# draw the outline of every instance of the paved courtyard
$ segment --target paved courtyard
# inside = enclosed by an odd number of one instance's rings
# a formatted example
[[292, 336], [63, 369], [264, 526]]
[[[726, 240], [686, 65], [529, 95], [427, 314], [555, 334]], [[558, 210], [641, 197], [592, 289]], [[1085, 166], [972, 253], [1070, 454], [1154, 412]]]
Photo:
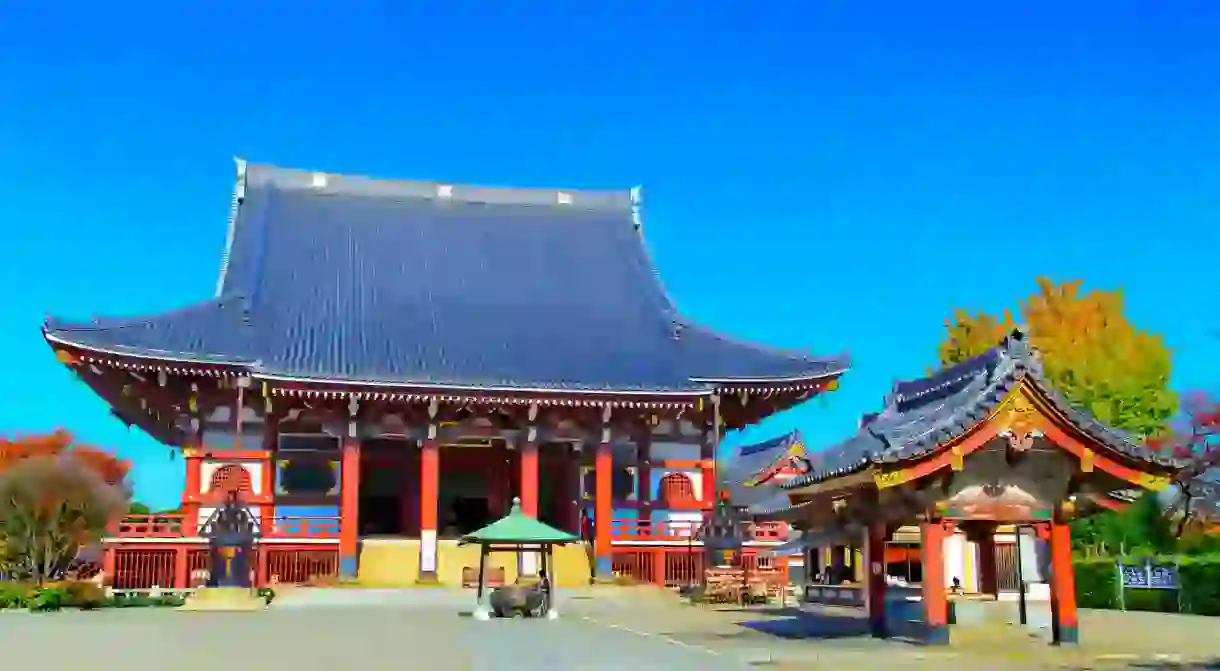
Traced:
[[537, 669], [713, 671], [769, 668], [781, 671], [804, 669], [931, 669], [1208, 668], [1189, 663], [1220, 655], [1219, 621], [1203, 618], [1132, 613], [1085, 613], [1081, 630], [1092, 641], [1076, 651], [1059, 651], [1012, 630], [982, 628], [955, 632], [956, 646], [947, 650], [926, 649], [898, 641], [882, 642], [861, 635], [863, 621], [852, 611], [791, 612], [778, 609], [722, 610], [688, 606], [645, 590], [610, 590], [567, 593], [560, 621], [476, 621], [469, 617], [471, 595], [449, 590], [384, 590], [336, 589], [286, 593], [269, 611], [246, 614], [192, 613], [139, 609], [35, 615], [22, 613], [0, 614], [0, 654], [14, 666], [77, 670], [85, 665], [120, 665], [128, 671], [209, 670], [235, 665], [303, 671], [342, 668], [354, 671], [413, 668], [500, 670]]

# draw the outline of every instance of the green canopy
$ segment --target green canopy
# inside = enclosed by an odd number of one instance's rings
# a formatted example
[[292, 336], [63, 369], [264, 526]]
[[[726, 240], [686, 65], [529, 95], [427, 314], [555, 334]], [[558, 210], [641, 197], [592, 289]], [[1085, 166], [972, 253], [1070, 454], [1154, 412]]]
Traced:
[[577, 542], [578, 538], [571, 534], [554, 528], [522, 512], [519, 499], [515, 498], [509, 514], [503, 518], [483, 528], [461, 537], [461, 543], [494, 544], [563, 544]]

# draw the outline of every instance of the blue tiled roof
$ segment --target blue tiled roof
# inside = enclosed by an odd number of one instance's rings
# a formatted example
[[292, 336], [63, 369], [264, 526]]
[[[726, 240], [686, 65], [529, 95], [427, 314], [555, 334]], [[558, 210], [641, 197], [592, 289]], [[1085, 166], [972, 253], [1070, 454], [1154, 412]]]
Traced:
[[827, 358], [740, 342], [690, 322], [679, 314], [663, 289], [643, 242], [634, 193], [480, 188], [378, 180], [247, 165], [240, 184], [217, 298], [177, 311], [143, 318], [96, 320], [85, 324], [49, 320], [44, 329], [50, 339], [102, 351], [164, 359], [242, 365], [261, 375], [333, 381], [483, 388], [563, 389], [597, 391], [700, 391], [722, 382], [809, 380], [841, 374], [849, 364], [845, 357]]
[[927, 377], [896, 383], [881, 412], [867, 415], [856, 434], [818, 454], [819, 459], [811, 472], [783, 483], [782, 488], [793, 489], [861, 470], [872, 464], [892, 463], [921, 457], [965, 433], [988, 416], [1020, 380], [1025, 380], [1039, 390], [1076, 428], [1100, 443], [1127, 456], [1171, 468], [1182, 467], [1183, 461], [1149, 449], [1137, 438], [1099, 421], [1085, 410], [1075, 407], [1044, 379], [1040, 362], [1024, 333], [1017, 331], [998, 346], [979, 356], [942, 369]]
[[786, 494], [779, 489], [778, 483], [768, 482], [753, 486], [746, 484], [753, 480], [763, 471], [774, 465], [786, 456], [791, 448], [797, 445], [804, 446], [803, 437], [799, 431], [795, 430], [787, 434], [762, 442], [739, 447], [723, 468], [719, 469], [718, 474], [721, 480], [721, 488], [729, 493], [730, 500], [735, 506], [751, 509], [777, 502], [787, 500]]

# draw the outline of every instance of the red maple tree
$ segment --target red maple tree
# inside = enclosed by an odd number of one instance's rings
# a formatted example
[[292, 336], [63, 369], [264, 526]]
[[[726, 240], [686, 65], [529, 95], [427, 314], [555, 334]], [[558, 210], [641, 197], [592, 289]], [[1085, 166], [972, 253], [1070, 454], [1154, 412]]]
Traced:
[[1220, 400], [1204, 392], [1193, 392], [1182, 397], [1182, 416], [1169, 434], [1147, 440], [1148, 445], [1153, 448], [1190, 461], [1177, 475], [1174, 482], [1179, 492], [1174, 506], [1178, 521], [1178, 531], [1179, 535], [1192, 523], [1197, 521], [1197, 502], [1215, 495], [1213, 491], [1218, 485], [1205, 476], [1210, 470], [1220, 468]]
[[71, 433], [63, 429], [57, 429], [53, 433], [21, 435], [5, 438], [0, 436], [0, 472], [6, 470], [21, 460], [33, 457], [70, 457], [97, 473], [108, 484], [114, 486], [124, 486], [130, 471], [130, 463], [103, 449], [77, 442]]

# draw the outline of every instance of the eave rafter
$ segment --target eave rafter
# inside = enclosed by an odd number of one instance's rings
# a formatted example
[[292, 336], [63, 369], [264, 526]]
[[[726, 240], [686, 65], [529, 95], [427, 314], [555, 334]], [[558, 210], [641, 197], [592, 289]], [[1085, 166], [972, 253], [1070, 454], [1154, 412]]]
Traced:
[[120, 370], [107, 370], [99, 366], [60, 356], [60, 361], [66, 365], [97, 394], [118, 411], [118, 415], [123, 421], [135, 423], [143, 430], [159, 440], [169, 444], [180, 444], [184, 436], [177, 424], [178, 411], [171, 405], [166, 404], [161, 397], [154, 395], [144, 395], [133, 391], [132, 383], [137, 381]]
[[788, 383], [765, 385], [759, 383], [723, 385], [716, 390], [721, 399], [721, 415], [725, 426], [736, 431], [760, 422], [767, 417], [805, 402], [822, 393], [837, 390], [839, 382], [837, 376], [804, 381], [800, 384]]

